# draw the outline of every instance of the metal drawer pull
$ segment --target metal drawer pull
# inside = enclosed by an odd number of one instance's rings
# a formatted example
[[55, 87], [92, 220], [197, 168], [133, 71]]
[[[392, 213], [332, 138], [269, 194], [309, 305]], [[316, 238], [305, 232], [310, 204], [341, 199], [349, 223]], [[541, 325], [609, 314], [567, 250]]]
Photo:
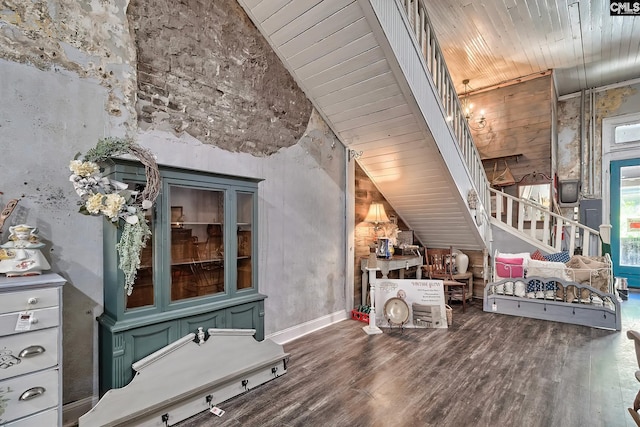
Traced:
[[32, 298], [29, 298], [27, 302], [28, 302], [29, 305], [34, 305], [38, 303], [38, 298], [34, 297], [30, 297]]
[[28, 347], [24, 349], [19, 353], [19, 357], [22, 358], [27, 358], [31, 357], [36, 356], [45, 352], [45, 348], [39, 345], [34, 345]]
[[41, 395], [45, 393], [45, 388], [43, 387], [34, 387], [30, 389], [23, 392], [19, 398], [20, 401], [25, 401], [30, 400]]

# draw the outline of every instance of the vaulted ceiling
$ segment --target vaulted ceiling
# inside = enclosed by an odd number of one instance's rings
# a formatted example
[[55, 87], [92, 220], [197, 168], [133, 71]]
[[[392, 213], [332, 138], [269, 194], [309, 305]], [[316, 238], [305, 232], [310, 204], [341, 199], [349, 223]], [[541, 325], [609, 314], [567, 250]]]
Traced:
[[[483, 171], [482, 166], [469, 168], [475, 159], [474, 150], [465, 150], [461, 140], [456, 141], [441, 104], [445, 88], [434, 86], [434, 70], [441, 84], [443, 74], [438, 68], [440, 55], [429, 57], [428, 66], [421, 57], [421, 47], [413, 38], [414, 26], [420, 16], [417, 0], [238, 0], [249, 16], [318, 111], [347, 148], [358, 157], [358, 162], [400, 217], [413, 229], [420, 240], [436, 247], [454, 246], [461, 249], [478, 249], [486, 243], [486, 221], [479, 221], [470, 214], [466, 199], [471, 188], [483, 189], [474, 180]], [[470, 79], [472, 87], [479, 89], [554, 70], [557, 92], [561, 95], [640, 77], [640, 27], [639, 17], [609, 17], [608, 1], [598, 0], [419, 0], [427, 9], [450, 74], [460, 94], [463, 79]], [[405, 7], [412, 12], [413, 19], [406, 18]]]
[[463, 93], [462, 79], [469, 79], [474, 90], [489, 87], [553, 68], [558, 95], [563, 95], [589, 88], [599, 87], [640, 77], [640, 16], [610, 16], [609, 1], [603, 0], [436, 0], [424, 2], [435, 30], [447, 64], [458, 93]]

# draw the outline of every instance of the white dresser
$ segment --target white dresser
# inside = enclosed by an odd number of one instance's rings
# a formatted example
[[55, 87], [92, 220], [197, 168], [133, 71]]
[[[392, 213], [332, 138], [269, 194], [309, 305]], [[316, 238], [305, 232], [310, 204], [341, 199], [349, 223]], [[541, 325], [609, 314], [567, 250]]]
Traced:
[[15, 427], [62, 426], [62, 287], [65, 281], [60, 275], [50, 273], [37, 276], [6, 278], [0, 276], [0, 426]]

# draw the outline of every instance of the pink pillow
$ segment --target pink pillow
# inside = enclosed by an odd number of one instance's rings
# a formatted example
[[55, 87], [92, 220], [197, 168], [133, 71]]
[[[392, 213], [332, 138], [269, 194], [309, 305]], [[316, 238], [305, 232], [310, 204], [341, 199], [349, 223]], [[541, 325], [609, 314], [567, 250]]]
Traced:
[[502, 278], [517, 278], [524, 277], [523, 258], [504, 258], [496, 257], [496, 265], [497, 275]]

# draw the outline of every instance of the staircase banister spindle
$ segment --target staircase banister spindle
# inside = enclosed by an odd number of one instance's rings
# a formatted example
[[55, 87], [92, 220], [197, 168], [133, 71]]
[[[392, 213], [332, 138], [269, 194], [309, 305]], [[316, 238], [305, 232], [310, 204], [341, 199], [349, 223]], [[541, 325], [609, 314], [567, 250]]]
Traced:
[[509, 226], [513, 226], [513, 204], [514, 200], [512, 198], [506, 197], [507, 209], [507, 223]]
[[556, 218], [556, 222], [555, 243], [555, 250], [559, 252], [560, 250], [561, 252], [563, 236], [564, 218]]
[[569, 249], [570, 253], [573, 253], [575, 246], [576, 228], [576, 224], [572, 223], [571, 225], [570, 223], [570, 229], [568, 238], [569, 244]]
[[585, 231], [583, 233], [582, 243], [581, 241], [582, 247], [583, 255], [589, 255], [590, 253], [590, 246], [591, 234]]
[[550, 233], [549, 234], [550, 227], [549, 229], [550, 223], [550, 214], [549, 216], [547, 212], [545, 212], [544, 217], [543, 231], [542, 238], [542, 243], [545, 245], [549, 245], [549, 241]]
[[518, 230], [523, 233], [524, 233], [524, 219], [525, 215], [524, 213], [524, 209], [526, 209], [526, 205], [523, 210], [523, 207], [520, 199], [515, 199], [514, 203], [515, 202], [518, 208], [516, 211], [520, 213], [517, 215], [518, 219]]

